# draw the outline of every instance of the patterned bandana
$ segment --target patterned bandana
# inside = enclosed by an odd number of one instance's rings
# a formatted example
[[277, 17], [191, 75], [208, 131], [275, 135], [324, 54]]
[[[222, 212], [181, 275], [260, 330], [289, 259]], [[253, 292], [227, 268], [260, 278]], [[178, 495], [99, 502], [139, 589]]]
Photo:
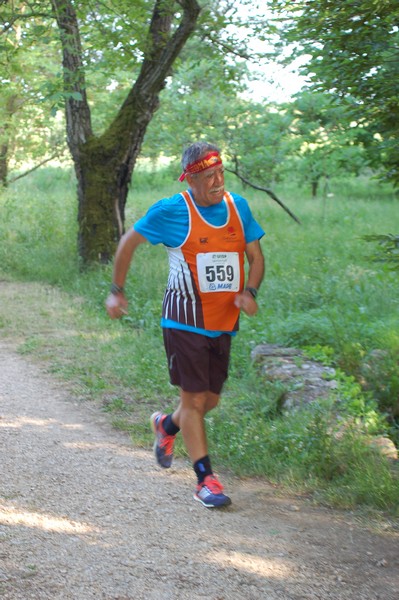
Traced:
[[209, 168], [222, 164], [221, 158], [218, 152], [214, 151], [208, 154], [202, 158], [192, 163], [188, 164], [184, 171], [179, 178], [179, 181], [183, 181], [187, 174], [193, 174], [201, 172]]

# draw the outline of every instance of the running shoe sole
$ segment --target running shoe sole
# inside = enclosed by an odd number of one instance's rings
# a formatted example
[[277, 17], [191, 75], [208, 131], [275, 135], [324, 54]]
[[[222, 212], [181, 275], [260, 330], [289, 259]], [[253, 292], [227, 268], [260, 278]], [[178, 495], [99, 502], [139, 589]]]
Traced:
[[225, 496], [225, 500], [220, 504], [216, 504], [208, 503], [200, 498], [201, 497], [198, 497], [196, 493], [194, 493], [193, 498], [207, 508], [223, 508], [228, 506], [232, 503], [230, 498], [227, 496]]

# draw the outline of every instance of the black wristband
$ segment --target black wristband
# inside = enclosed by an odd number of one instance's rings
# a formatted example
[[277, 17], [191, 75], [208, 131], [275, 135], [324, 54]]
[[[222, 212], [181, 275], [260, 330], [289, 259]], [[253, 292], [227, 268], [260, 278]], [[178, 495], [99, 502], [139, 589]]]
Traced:
[[117, 285], [118, 284], [112, 283], [111, 286], [110, 290], [112, 294], [124, 293], [124, 288]]
[[253, 287], [245, 287], [245, 291], [247, 291], [252, 295], [255, 300], [259, 291], [255, 288]]

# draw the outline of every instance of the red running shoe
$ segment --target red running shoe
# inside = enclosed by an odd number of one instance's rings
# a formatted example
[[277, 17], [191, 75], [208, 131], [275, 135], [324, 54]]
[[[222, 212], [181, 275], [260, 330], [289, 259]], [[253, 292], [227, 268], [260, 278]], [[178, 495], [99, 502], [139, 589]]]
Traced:
[[227, 506], [231, 504], [231, 499], [223, 493], [223, 487], [215, 475], [212, 474], [205, 477], [204, 481], [200, 484], [198, 484], [194, 495], [194, 499], [202, 503], [206, 508], [215, 508]]
[[159, 465], [164, 468], [170, 468], [173, 458], [173, 450], [176, 435], [167, 435], [162, 425], [167, 415], [162, 414], [159, 410], [158, 412], [153, 413], [150, 419], [153, 431], [156, 437], [153, 448], [156, 459]]

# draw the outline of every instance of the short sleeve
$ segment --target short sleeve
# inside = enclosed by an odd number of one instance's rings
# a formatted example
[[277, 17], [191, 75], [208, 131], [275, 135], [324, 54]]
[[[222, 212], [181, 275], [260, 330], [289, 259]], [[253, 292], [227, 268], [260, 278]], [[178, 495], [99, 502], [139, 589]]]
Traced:
[[161, 243], [170, 247], [178, 247], [183, 243], [187, 235], [189, 223], [188, 211], [184, 200], [180, 194], [170, 198], [166, 198], [158, 201], [150, 207], [145, 215], [134, 224], [133, 228], [147, 239], [151, 244], [155, 245]]

